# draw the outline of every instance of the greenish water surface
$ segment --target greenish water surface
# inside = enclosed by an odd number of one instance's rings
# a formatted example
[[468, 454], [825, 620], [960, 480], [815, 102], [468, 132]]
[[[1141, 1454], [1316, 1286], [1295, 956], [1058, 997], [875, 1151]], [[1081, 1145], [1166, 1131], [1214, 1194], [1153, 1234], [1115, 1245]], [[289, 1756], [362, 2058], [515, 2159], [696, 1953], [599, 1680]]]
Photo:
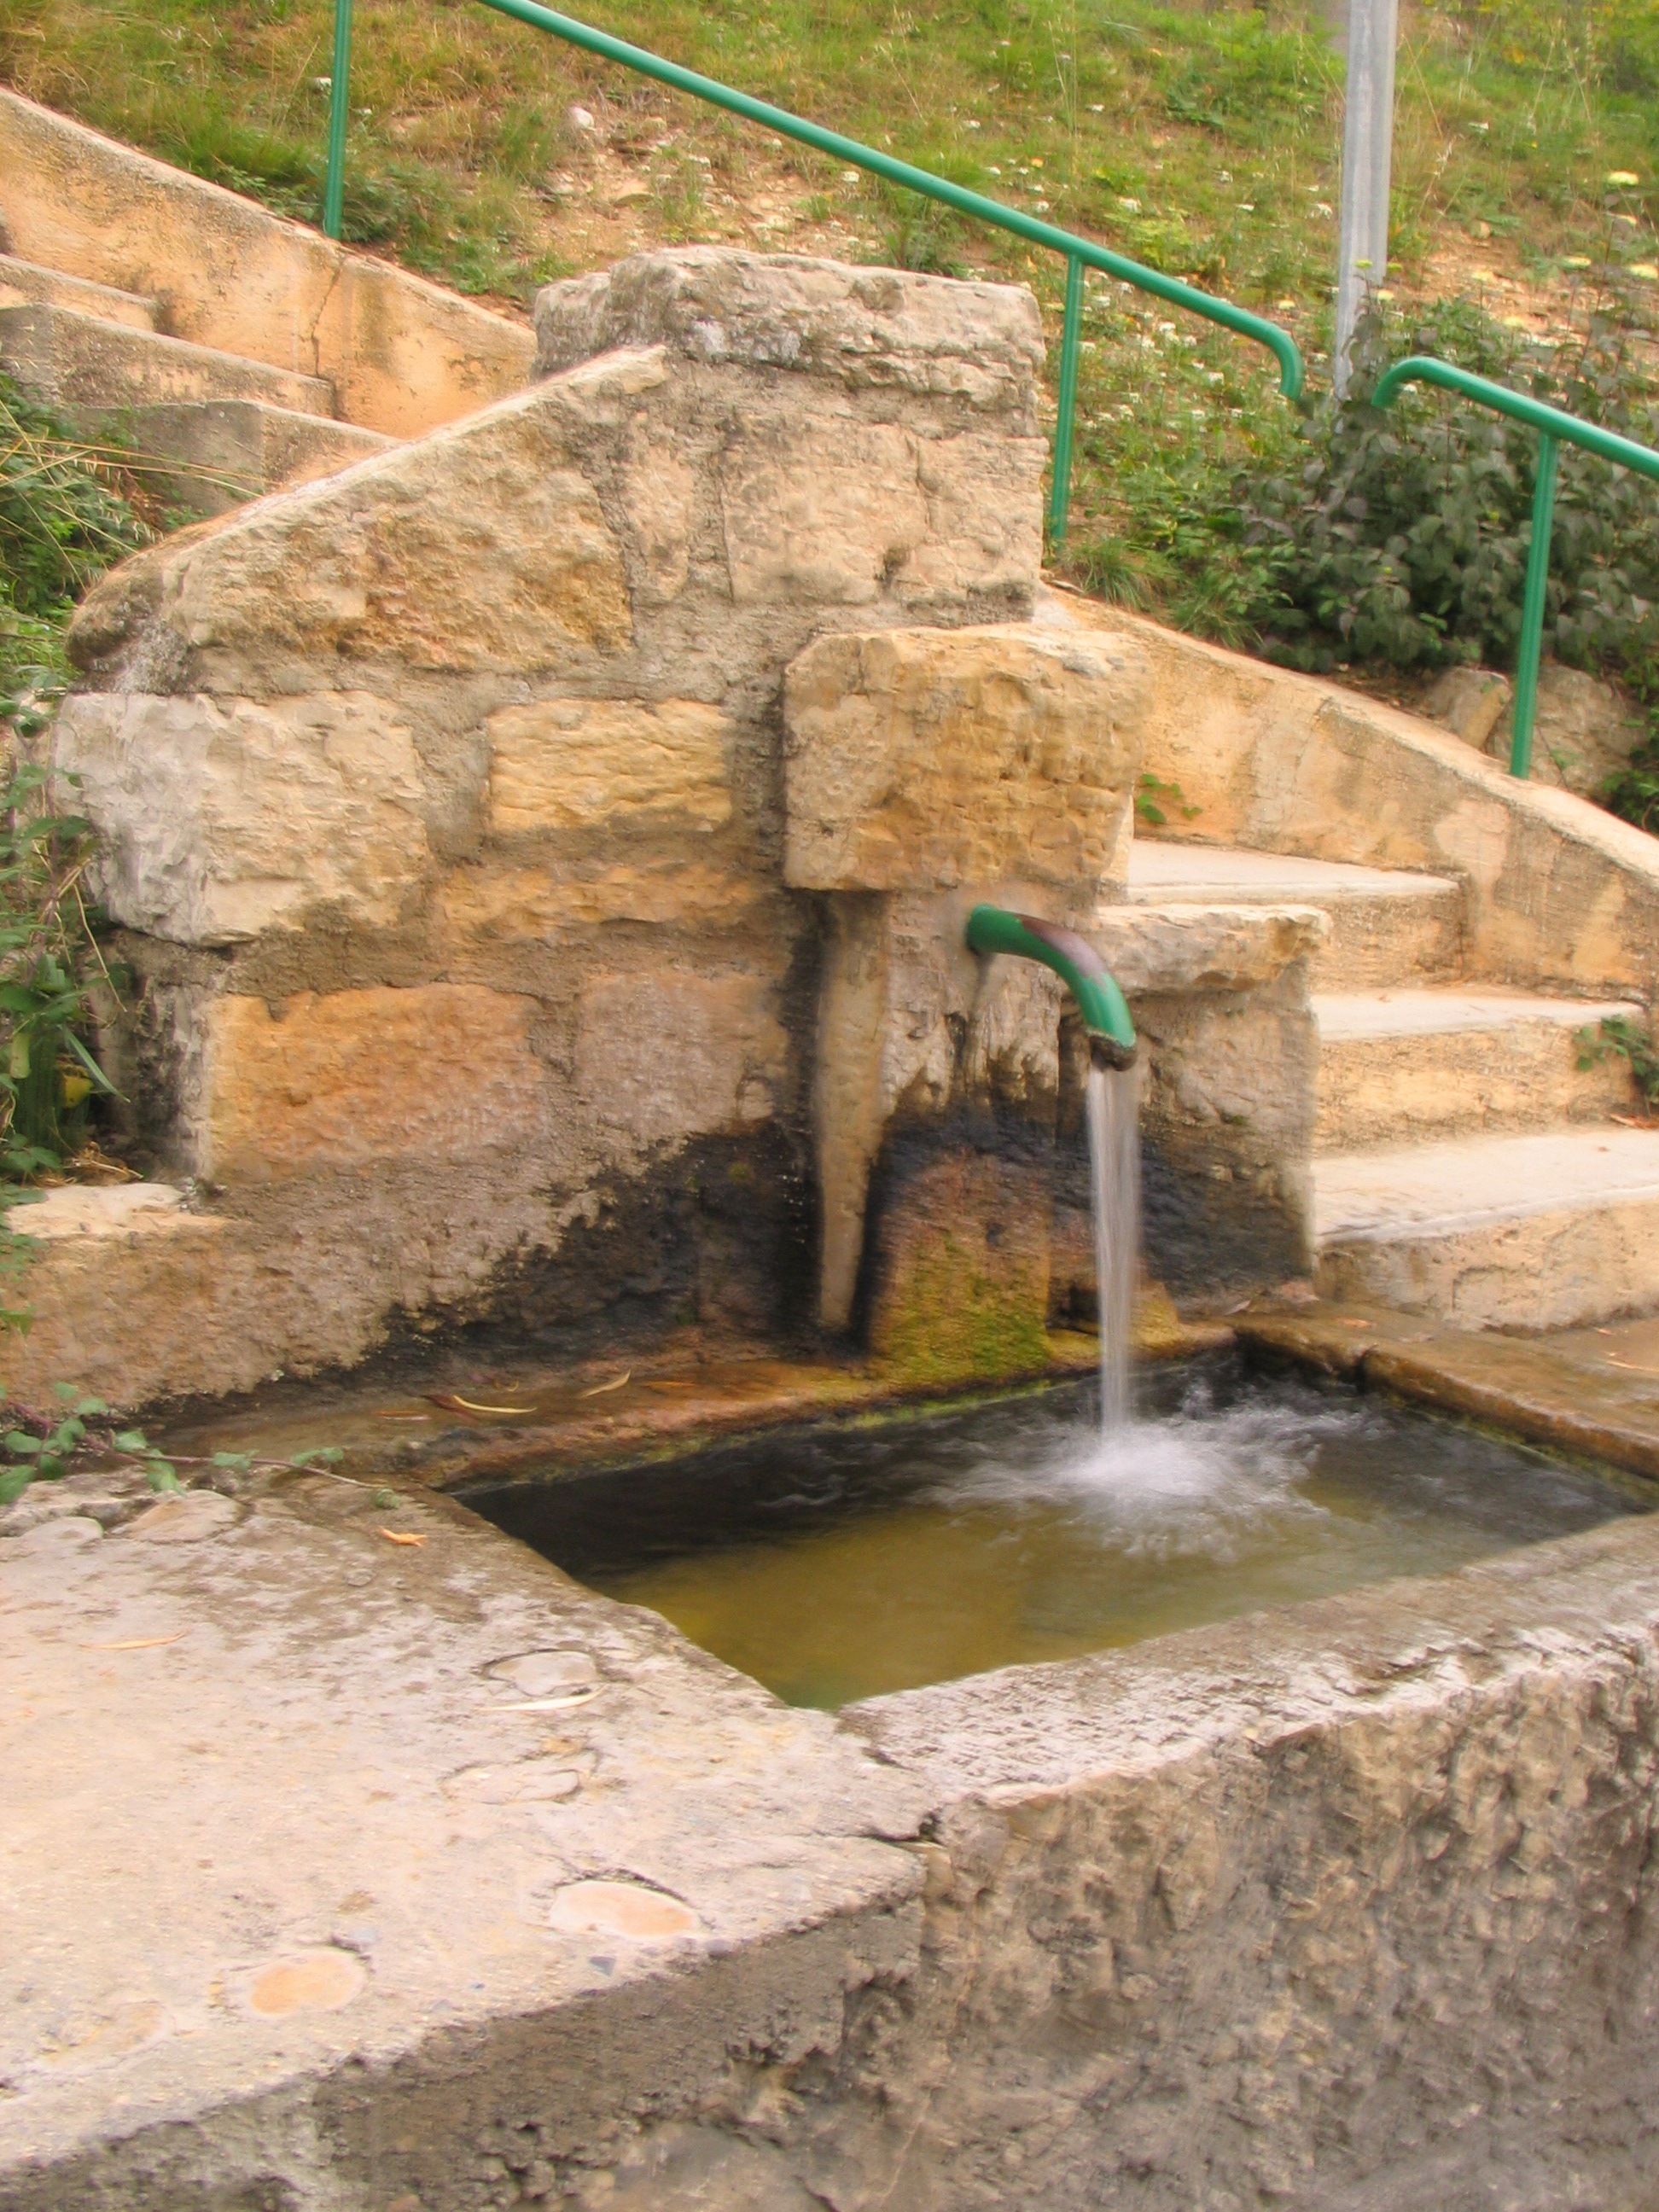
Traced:
[[1637, 1508], [1634, 1494], [1583, 1469], [1387, 1400], [1284, 1377], [1260, 1378], [1221, 1361], [1142, 1378], [1136, 1419], [1110, 1439], [1099, 1436], [1093, 1390], [1081, 1388], [874, 1425], [844, 1423], [777, 1431], [666, 1462], [476, 1492], [471, 1502], [598, 1590], [659, 1611], [696, 1643], [797, 1705], [823, 1707], [1022, 1662], [1064, 1658], [1398, 1577], [1443, 1572], [1492, 1553], [1588, 1528]]

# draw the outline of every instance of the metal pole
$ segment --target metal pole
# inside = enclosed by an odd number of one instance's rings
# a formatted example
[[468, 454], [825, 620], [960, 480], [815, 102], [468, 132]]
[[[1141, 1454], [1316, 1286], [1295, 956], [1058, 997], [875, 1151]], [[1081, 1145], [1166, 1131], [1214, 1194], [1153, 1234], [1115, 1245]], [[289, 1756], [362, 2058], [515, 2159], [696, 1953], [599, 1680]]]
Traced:
[[324, 232], [331, 238], [338, 240], [342, 236], [347, 124], [349, 116], [349, 91], [353, 0], [335, 0], [335, 25], [327, 165], [323, 222]]
[[1530, 768], [1554, 506], [1559, 445], [1555, 437], [1546, 431], [1540, 437], [1529, 551], [1525, 580], [1513, 715], [1510, 774], [1526, 779]]
[[1056, 548], [1063, 544], [1067, 530], [1084, 283], [1084, 264], [1074, 256], [1068, 258], [1060, 368], [1049, 514], [1050, 544]]
[[1398, 0], [1351, 0], [1344, 133], [1333, 376], [1339, 397], [1346, 389], [1352, 369], [1351, 343], [1369, 291], [1382, 285], [1387, 274], [1392, 135]]

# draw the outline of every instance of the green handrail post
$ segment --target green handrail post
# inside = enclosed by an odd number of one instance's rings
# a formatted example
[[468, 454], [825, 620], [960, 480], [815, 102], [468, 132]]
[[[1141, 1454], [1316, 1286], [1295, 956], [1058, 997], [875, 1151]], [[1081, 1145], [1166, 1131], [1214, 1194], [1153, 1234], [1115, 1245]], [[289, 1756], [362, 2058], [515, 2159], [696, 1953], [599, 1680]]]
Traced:
[[1559, 440], [1547, 431], [1540, 435], [1537, 459], [1530, 542], [1525, 580], [1514, 697], [1510, 773], [1520, 779], [1529, 776], [1553, 519]]
[[1084, 266], [1074, 254], [1068, 258], [1057, 398], [1057, 416], [1053, 454], [1049, 520], [1050, 542], [1055, 549], [1063, 544], [1066, 533], [1072, 471], [1084, 283]]
[[1607, 460], [1659, 482], [1659, 451], [1431, 356], [1410, 356], [1393, 365], [1378, 381], [1370, 404], [1385, 410], [1407, 382], [1429, 382], [1536, 428], [1540, 434], [1517, 662], [1510, 773], [1523, 780], [1529, 774], [1554, 507], [1559, 444], [1571, 441]]
[[323, 228], [326, 235], [337, 241], [342, 236], [347, 125], [349, 118], [349, 80], [353, 0], [336, 0], [327, 166], [324, 207]]

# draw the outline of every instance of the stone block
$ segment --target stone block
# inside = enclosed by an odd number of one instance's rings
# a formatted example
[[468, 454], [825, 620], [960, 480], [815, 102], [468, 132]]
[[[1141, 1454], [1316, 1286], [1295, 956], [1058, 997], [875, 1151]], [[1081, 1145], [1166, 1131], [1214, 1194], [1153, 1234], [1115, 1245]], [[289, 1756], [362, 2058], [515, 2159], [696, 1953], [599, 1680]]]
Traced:
[[653, 820], [682, 830], [708, 831], [727, 823], [732, 812], [726, 763], [732, 726], [719, 708], [681, 699], [656, 702], [552, 699], [502, 708], [489, 719], [490, 826], [501, 835], [631, 827]]
[[531, 1048], [536, 1001], [473, 985], [435, 984], [295, 995], [275, 1015], [262, 999], [226, 994], [208, 1002], [191, 1025], [195, 1095], [186, 1102], [200, 1174], [230, 1185], [320, 1171], [362, 1170], [386, 1161], [426, 1157], [445, 1164], [538, 1143], [545, 1136], [547, 1070]]
[[648, 853], [634, 860], [557, 862], [538, 867], [471, 866], [455, 871], [439, 888], [438, 906], [446, 943], [473, 945], [546, 944], [561, 930], [619, 922], [727, 928], [750, 917], [770, 891], [752, 872], [716, 860], [688, 860], [672, 853]]
[[1050, 1200], [1046, 1167], [964, 1145], [923, 1146], [917, 1158], [907, 1146], [890, 1162], [873, 1236], [868, 1340], [872, 1354], [908, 1383], [1010, 1376], [1042, 1370], [1048, 1364], [1047, 1319], [1050, 1298]]
[[389, 264], [349, 252], [312, 228], [276, 216], [248, 198], [174, 168], [0, 88], [0, 166], [12, 252], [38, 264], [165, 303], [169, 331], [199, 345], [332, 381], [346, 419], [397, 436], [414, 436], [520, 387], [530, 373], [534, 342], [523, 326]]
[[537, 300], [538, 372], [547, 375], [618, 346], [661, 343], [701, 364], [809, 374], [854, 389], [884, 388], [1015, 415], [1027, 432], [1036, 428], [1035, 395], [1044, 358], [1041, 320], [1028, 289], [848, 265], [830, 260], [694, 246], [636, 254], [607, 270], [547, 287]]
[[788, 1038], [776, 1015], [773, 981], [747, 970], [704, 975], [672, 969], [659, 973], [612, 971], [592, 975], [580, 995], [575, 1048], [575, 1087], [585, 1113], [605, 1144], [644, 1150], [691, 1137], [751, 1128], [772, 1117], [785, 1091], [788, 1071]]
[[[397, 662], [433, 674], [586, 665], [626, 646], [633, 633], [620, 547], [603, 516], [597, 495], [571, 457], [587, 405], [604, 407], [604, 391], [574, 397], [560, 385], [546, 385], [335, 477], [241, 510], [212, 526], [177, 534], [123, 564], [87, 597], [72, 627], [71, 650], [81, 665], [95, 669], [140, 650], [165, 663], [199, 656], [213, 672], [210, 689], [258, 691], [270, 688], [274, 671], [299, 659], [312, 666], [331, 654]], [[623, 362], [611, 381], [630, 391], [648, 371]]]
[[902, 424], [863, 422], [854, 412], [823, 406], [806, 422], [793, 415], [749, 424], [720, 463], [720, 494], [732, 598], [739, 606], [794, 601], [830, 605], [870, 605], [890, 593], [908, 606], [1030, 591], [1040, 563], [1040, 452], [1035, 441], [999, 441], [969, 434], [929, 439]]
[[924, 890], [1012, 879], [1085, 889], [1124, 880], [1139, 752], [1140, 669], [1137, 654], [1030, 626], [1006, 625], [950, 631], [905, 630], [821, 638], [790, 665], [786, 685], [787, 881], [817, 890]]
[[384, 701], [365, 691], [315, 692], [270, 702], [122, 692], [76, 694], [64, 703], [54, 730], [57, 766], [80, 777], [82, 803], [103, 831], [102, 884], [109, 912], [126, 925], [185, 943], [227, 945], [275, 927], [298, 928], [322, 912], [364, 926], [391, 923], [432, 860], [422, 812], [426, 795], [411, 730]]

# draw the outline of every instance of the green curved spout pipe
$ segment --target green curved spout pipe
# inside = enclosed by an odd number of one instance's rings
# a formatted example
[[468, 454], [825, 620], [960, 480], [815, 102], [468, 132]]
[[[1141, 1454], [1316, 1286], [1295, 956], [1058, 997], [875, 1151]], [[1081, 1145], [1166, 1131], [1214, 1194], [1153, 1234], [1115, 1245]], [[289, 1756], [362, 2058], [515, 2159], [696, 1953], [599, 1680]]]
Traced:
[[1076, 999], [1090, 1040], [1091, 1057], [1097, 1066], [1127, 1069], [1135, 1060], [1139, 1042], [1122, 992], [1093, 947], [1075, 933], [1036, 917], [1017, 915], [988, 904], [980, 904], [970, 912], [966, 932], [967, 946], [978, 955], [1006, 954], [1036, 960], [1060, 975]]

